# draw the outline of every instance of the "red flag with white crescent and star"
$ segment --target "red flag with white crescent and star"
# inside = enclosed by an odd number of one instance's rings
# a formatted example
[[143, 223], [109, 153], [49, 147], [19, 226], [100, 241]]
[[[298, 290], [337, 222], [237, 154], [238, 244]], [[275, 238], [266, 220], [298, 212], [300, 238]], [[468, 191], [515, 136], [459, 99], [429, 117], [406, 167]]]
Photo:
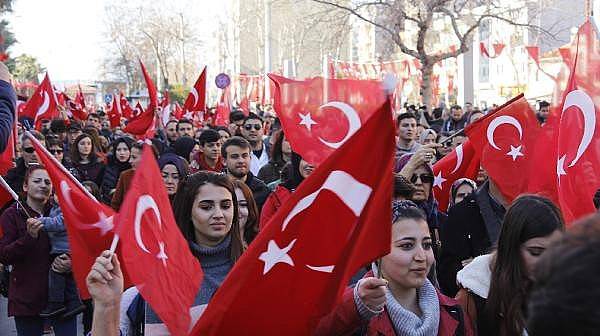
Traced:
[[58, 197], [58, 201], [64, 217], [65, 226], [67, 230], [70, 248], [74, 278], [82, 298], [90, 298], [85, 279], [97, 257], [110, 246], [114, 234], [113, 229], [113, 219], [115, 212], [109, 207], [99, 202], [77, 182], [74, 178], [33, 136], [29, 136], [41, 163], [46, 169]]
[[148, 181], [157, 181], [162, 178], [159, 168], [149, 146], [145, 145], [142, 155], [140, 168], [136, 170], [118, 217], [118, 232], [122, 246], [121, 261], [129, 271], [132, 280], [147, 303], [166, 325], [172, 335], [187, 335], [191, 325], [190, 309], [199, 290], [203, 275], [198, 260], [192, 255], [188, 243], [182, 234], [175, 221], [171, 206], [164, 184], [160, 183], [148, 183]]
[[126, 98], [123, 93], [119, 93], [119, 100], [122, 113], [123, 117], [128, 120], [129, 120], [133, 117], [134, 113], [134, 112], [130, 105], [128, 100]]
[[535, 165], [530, 158], [533, 154], [533, 149], [537, 140], [538, 134], [541, 128], [533, 111], [522, 94], [521, 94], [498, 108], [492, 113], [470, 125], [464, 130], [481, 159], [481, 164], [490, 178], [496, 184], [503, 195], [509, 203], [520, 194], [527, 191], [529, 169]]
[[34, 121], [35, 129], [40, 130], [41, 128], [41, 123], [43, 119], [50, 120], [61, 115], [58, 109], [58, 104], [56, 95], [47, 73], [46, 73], [45, 77], [26, 104], [23, 109], [19, 117], [26, 117], [31, 119]]
[[231, 112], [231, 106], [229, 98], [229, 87], [226, 87], [222, 92], [220, 99], [217, 105], [213, 124], [216, 126], [227, 126]]
[[140, 59], [140, 64], [142, 71], [148, 90], [149, 98], [149, 102], [145, 110], [144, 110], [138, 115], [130, 119], [124, 130], [124, 132], [132, 134], [139, 138], [150, 138], [154, 136], [155, 124], [156, 109], [158, 106], [158, 97], [156, 88], [152, 80], [148, 74], [144, 65]]
[[305, 161], [315, 164], [323, 162], [332, 152], [338, 148], [353, 135], [378, 107], [386, 101], [386, 97], [380, 81], [367, 80], [325, 79], [318, 77], [303, 81], [298, 81], [275, 75], [269, 74], [270, 79], [277, 85], [274, 91], [274, 108], [280, 120], [286, 136], [293, 150], [301, 155]]
[[571, 57], [573, 61], [570, 68], [570, 76], [557, 117], [548, 121], [549, 125], [556, 127], [557, 146], [548, 156], [555, 156], [546, 161], [552, 161], [556, 166], [554, 178], [560, 207], [567, 223], [571, 222], [596, 211], [593, 202], [593, 196], [600, 187], [600, 136], [597, 132], [600, 128], [600, 89], [597, 84], [600, 79], [600, 44], [597, 31], [592, 23], [588, 21], [580, 27], [578, 33], [571, 46]]
[[450, 153], [433, 165], [434, 177], [433, 189], [435, 198], [437, 201], [440, 209], [446, 213], [449, 203], [451, 188], [452, 184], [457, 180], [461, 178], [468, 178], [472, 180], [476, 179], [480, 166], [480, 159], [471, 142], [468, 140], [458, 146]]
[[184, 103], [183, 108], [186, 111], [190, 111], [197, 112], [206, 110], [206, 68], [205, 66], [194, 85], [191, 89]]
[[84, 104], [83, 107], [80, 102], [82, 101], [78, 93], [74, 100], [71, 100], [67, 95], [66, 98], [66, 107], [74, 119], [82, 121], [87, 120], [87, 111], [86, 113]]
[[311, 335], [320, 318], [329, 313], [342, 294], [349, 280], [360, 267], [390, 251], [391, 225], [392, 165], [394, 157], [394, 126], [390, 119], [391, 108], [388, 101], [376, 108], [358, 131], [315, 170], [283, 204], [235, 265], [213, 298], [191, 335]]
[[108, 116], [110, 123], [110, 127], [113, 128], [120, 126], [121, 116], [122, 115], [121, 110], [120, 102], [117, 98], [117, 94], [113, 94], [113, 98], [112, 102], [111, 107], [108, 112]]

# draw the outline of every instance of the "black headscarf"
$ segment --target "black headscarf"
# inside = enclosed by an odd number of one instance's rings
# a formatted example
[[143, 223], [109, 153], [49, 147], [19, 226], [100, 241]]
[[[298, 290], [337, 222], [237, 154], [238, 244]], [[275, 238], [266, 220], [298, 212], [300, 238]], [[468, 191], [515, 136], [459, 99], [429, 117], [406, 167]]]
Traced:
[[190, 137], [184, 136], [176, 140], [173, 145], [173, 148], [176, 154], [181, 157], [188, 161], [190, 160], [190, 154], [196, 144], [195, 140]]
[[132, 146], [134, 140], [128, 137], [120, 137], [115, 140], [112, 145], [112, 149], [111, 154], [108, 159], [108, 165], [113, 166], [117, 168], [119, 172], [123, 172], [123, 171], [131, 168], [129, 161], [124, 162], [120, 162], [117, 158], [116, 152], [117, 148], [120, 143], [125, 143], [130, 150]]
[[294, 191], [304, 179], [300, 173], [300, 163], [302, 159], [300, 155], [295, 152], [291, 152], [291, 168], [289, 172], [288, 180], [282, 184], [283, 186], [291, 191]]

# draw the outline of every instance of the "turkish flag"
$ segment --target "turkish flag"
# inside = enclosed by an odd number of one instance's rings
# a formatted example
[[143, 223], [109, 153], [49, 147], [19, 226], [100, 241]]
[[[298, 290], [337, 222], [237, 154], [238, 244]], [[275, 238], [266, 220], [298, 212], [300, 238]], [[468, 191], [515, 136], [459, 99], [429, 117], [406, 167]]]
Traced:
[[248, 116], [250, 112], [249, 102], [248, 97], [244, 96], [243, 95], [242, 99], [239, 104], [239, 107], [243, 112], [245, 116]]
[[151, 138], [153, 135], [155, 127], [155, 112], [158, 105], [157, 90], [152, 80], [148, 74], [144, 65], [140, 59], [140, 64], [145, 81], [148, 89], [149, 99], [149, 103], [144, 112], [144, 110], [138, 115], [129, 120], [129, 122], [124, 129], [124, 132], [129, 133], [142, 138]]
[[206, 111], [206, 68], [205, 66], [194, 85], [191, 89], [188, 96], [185, 101], [183, 107], [184, 111], [191, 111], [195, 112], [200, 111]]
[[183, 116], [184, 112], [182, 108], [179, 104], [178, 102], [175, 102], [174, 112], [173, 113], [173, 117], [178, 120], [180, 120]]
[[[13, 112], [14, 116], [13, 123], [11, 126], [11, 130], [5, 150], [0, 154], [0, 175], [5, 176], [9, 170], [15, 167], [15, 146], [18, 142], [17, 138], [18, 134], [17, 127], [17, 109], [13, 105]], [[4, 207], [2, 205], [0, 208]]]
[[75, 103], [79, 105], [82, 109], [85, 109], [86, 107], [85, 102], [85, 98], [80, 85], [78, 85], [78, 91], [75, 97]]
[[540, 130], [540, 126], [534, 113], [522, 94], [521, 94], [498, 108], [492, 113], [485, 116], [467, 127], [465, 131], [481, 158], [481, 165], [499, 188], [504, 197], [510, 202], [520, 194], [527, 190], [529, 165], [534, 164], [530, 159]]
[[183, 236], [175, 221], [168, 196], [163, 183], [148, 183], [148, 181], [159, 181], [162, 177], [154, 156], [147, 144], [143, 151], [140, 168], [136, 170], [118, 217], [118, 232], [122, 247], [121, 260], [128, 270], [132, 280], [146, 301], [166, 325], [172, 335], [187, 335], [191, 325], [190, 309], [199, 290], [203, 275], [198, 260], [192, 255], [188, 243]]
[[227, 126], [229, 122], [229, 119], [231, 111], [231, 106], [229, 98], [229, 87], [226, 87], [222, 92], [220, 99], [217, 105], [213, 124], [217, 126]]
[[46, 168], [55, 190], [64, 218], [64, 222], [67, 230], [71, 253], [73, 274], [82, 298], [90, 298], [86, 284], [85, 279], [98, 255], [109, 247], [113, 238], [113, 221], [114, 211], [109, 207], [97, 201], [43, 146], [39, 141], [29, 134], [29, 137], [42, 164]]
[[72, 117], [78, 120], [82, 121], [87, 119], [87, 112], [85, 112], [85, 107], [80, 104], [81, 98], [78, 98], [79, 94], [80, 93], [78, 93], [74, 101], [72, 100], [67, 96], [66, 97], [66, 107], [70, 113]]
[[122, 115], [128, 120], [129, 120], [133, 117], [134, 113], [134, 112], [126, 98], [123, 94], [124, 93], [119, 93], [119, 99]]
[[117, 98], [116, 94], [113, 94], [113, 98], [112, 102], [111, 107], [108, 113], [108, 116], [110, 123], [111, 128], [115, 128], [119, 126], [120, 126], [121, 114], [120, 103]]
[[461, 178], [468, 178], [472, 180], [476, 179], [480, 166], [480, 158], [475, 149], [469, 140], [457, 147], [450, 153], [433, 165], [434, 177], [433, 189], [435, 198], [439, 205], [439, 209], [445, 212], [448, 208], [451, 189], [452, 184], [457, 180]]
[[557, 143], [558, 151], [554, 151], [556, 156], [548, 161], [556, 162], [557, 190], [560, 207], [567, 222], [571, 222], [595, 211], [592, 199], [594, 194], [600, 187], [600, 134], [598, 134], [600, 127], [599, 109], [600, 103], [600, 89], [597, 84], [600, 76], [600, 42], [592, 24], [588, 21], [579, 28], [578, 34], [571, 47], [572, 64], [568, 84], [564, 93], [560, 111], [560, 117], [551, 121], [558, 122]]
[[159, 105], [161, 108], [161, 115], [160, 120], [161, 122], [164, 127], [169, 120], [171, 115], [170, 106], [170, 102], [169, 93], [166, 89], [163, 94], [163, 97], [160, 102]]
[[[325, 79], [319, 77], [303, 81], [298, 81], [275, 75], [269, 74], [270, 79], [276, 83], [274, 108], [281, 121], [286, 136], [293, 150], [298, 153], [308, 162], [315, 164], [321, 163], [334, 151], [350, 138], [361, 126], [386, 100], [381, 82], [369, 80]], [[388, 120], [391, 124], [392, 115], [390, 113]]]
[[237, 263], [213, 298], [191, 335], [310, 335], [320, 318], [330, 312], [351, 278], [360, 267], [390, 251], [391, 225], [392, 166], [394, 155], [394, 127], [390, 119], [391, 108], [388, 102], [380, 106], [356, 133], [313, 172], [286, 201], [266, 225]]
[[35, 129], [40, 130], [41, 128], [41, 121], [45, 119], [49, 120], [60, 116], [56, 94], [50, 81], [48, 74], [47, 73], [44, 79], [27, 102], [22, 112], [18, 117], [26, 117], [34, 120]]

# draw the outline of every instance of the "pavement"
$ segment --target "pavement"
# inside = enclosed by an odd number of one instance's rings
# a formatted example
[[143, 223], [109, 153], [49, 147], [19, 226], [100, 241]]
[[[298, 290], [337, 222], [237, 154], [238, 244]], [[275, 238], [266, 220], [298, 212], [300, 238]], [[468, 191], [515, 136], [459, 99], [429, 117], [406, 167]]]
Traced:
[[[0, 296], [0, 336], [16, 336], [17, 334], [14, 322], [14, 318], [8, 318], [7, 309], [7, 305], [8, 301], [7, 298]], [[83, 327], [81, 321], [81, 313], [78, 317], [78, 335], [83, 335]], [[55, 335], [52, 333], [46, 335], [50, 336]]]

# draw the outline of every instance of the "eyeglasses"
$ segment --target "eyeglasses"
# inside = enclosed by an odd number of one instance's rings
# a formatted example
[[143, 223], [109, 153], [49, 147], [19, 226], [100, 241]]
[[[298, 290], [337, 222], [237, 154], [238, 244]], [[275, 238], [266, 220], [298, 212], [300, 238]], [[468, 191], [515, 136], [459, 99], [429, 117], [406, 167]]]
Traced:
[[262, 127], [262, 125], [258, 124], [247, 124], [243, 126], [245, 127], [244, 128], [248, 131], [250, 131], [254, 125], [254, 129], [257, 131], [261, 129]]
[[22, 150], [27, 153], [31, 154], [34, 153], [35, 150], [34, 147], [23, 147]]
[[63, 149], [49, 149], [49, 152], [54, 155], [57, 154], [61, 154], [63, 153]]
[[420, 179], [422, 183], [433, 183], [435, 177], [429, 174], [421, 174], [419, 175], [413, 174], [410, 179], [410, 182], [414, 184], [417, 180], [418, 179]]

